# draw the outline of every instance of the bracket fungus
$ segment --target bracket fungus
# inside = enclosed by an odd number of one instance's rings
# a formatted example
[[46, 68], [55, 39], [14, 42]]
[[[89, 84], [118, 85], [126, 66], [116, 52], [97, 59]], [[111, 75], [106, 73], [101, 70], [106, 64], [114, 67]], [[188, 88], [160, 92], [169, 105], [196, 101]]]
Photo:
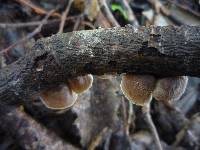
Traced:
[[87, 90], [92, 86], [93, 80], [93, 76], [91, 75], [86, 75], [84, 76], [80, 76], [75, 78], [69, 79], [67, 83], [63, 85], [59, 85], [58, 87], [50, 89], [48, 89], [39, 93], [39, 97], [42, 102], [47, 108], [57, 110], [61, 110], [66, 109], [72, 107], [75, 103], [78, 97], [78, 94], [83, 92]]
[[43, 103], [47, 108], [52, 109], [60, 110], [65, 109], [72, 107], [75, 103], [77, 99], [78, 95], [74, 92], [66, 85], [59, 85], [61, 86], [51, 89], [50, 89], [40, 92], [40, 98]]
[[89, 74], [84, 76], [79, 76], [75, 78], [72, 78], [68, 80], [68, 85], [72, 91], [73, 90], [75, 93], [79, 94], [87, 90], [92, 86], [93, 80], [93, 76]]
[[156, 81], [154, 77], [150, 75], [142, 75], [128, 74], [124, 74], [126, 75], [122, 75], [122, 78], [120, 86], [121, 86], [121, 89], [126, 98], [132, 102], [133, 103], [137, 105], [139, 105], [143, 106], [151, 100], [153, 89], [154, 91]]
[[182, 96], [185, 91], [187, 85], [188, 79], [188, 77], [186, 76], [177, 76], [175, 77], [171, 77], [158, 79], [156, 86], [153, 92], [153, 96], [156, 100], [160, 101], [164, 101], [168, 102], [178, 100]]

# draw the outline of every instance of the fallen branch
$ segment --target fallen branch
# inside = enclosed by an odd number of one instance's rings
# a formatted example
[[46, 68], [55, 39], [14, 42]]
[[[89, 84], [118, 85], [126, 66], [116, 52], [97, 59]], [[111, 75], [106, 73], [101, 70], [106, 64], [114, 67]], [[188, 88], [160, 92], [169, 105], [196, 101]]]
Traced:
[[44, 38], [36, 42], [35, 46], [31, 50], [31, 51], [14, 63], [4, 68], [0, 72], [0, 104], [17, 104], [29, 98], [35, 95], [39, 91], [66, 82], [67, 78], [86, 74], [90, 73], [96, 75], [102, 75], [106, 73], [111, 73], [115, 72], [119, 74], [127, 72], [132, 72], [140, 74], [152, 74], [158, 76], [168, 76], [187, 75], [200, 77], [200, 27], [190, 26], [175, 27], [171, 26], [163, 27], [139, 27], [128, 26], [124, 27], [117, 27], [109, 29], [104, 29], [80, 31], [54, 35], [48, 38]]

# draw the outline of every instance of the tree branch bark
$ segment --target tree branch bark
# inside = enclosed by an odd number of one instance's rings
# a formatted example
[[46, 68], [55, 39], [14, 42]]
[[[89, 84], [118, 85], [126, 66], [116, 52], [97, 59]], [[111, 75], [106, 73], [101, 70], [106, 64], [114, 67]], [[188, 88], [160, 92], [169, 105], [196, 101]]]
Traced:
[[14, 63], [0, 70], [0, 102], [2, 105], [7, 104], [18, 104], [24, 99], [28, 99], [39, 91], [61, 83], [66, 82], [67, 78], [87, 74], [101, 75], [105, 73], [110, 73], [115, 72], [119, 74], [124, 73], [152, 74], [158, 76], [174, 76], [181, 75], [200, 76], [200, 27], [190, 26], [175, 27], [171, 26], [163, 27], [135, 27], [130, 25], [125, 27], [118, 27], [107, 29], [103, 29], [80, 31], [54, 35], [50, 37], [41, 39], [37, 41], [31, 51]]

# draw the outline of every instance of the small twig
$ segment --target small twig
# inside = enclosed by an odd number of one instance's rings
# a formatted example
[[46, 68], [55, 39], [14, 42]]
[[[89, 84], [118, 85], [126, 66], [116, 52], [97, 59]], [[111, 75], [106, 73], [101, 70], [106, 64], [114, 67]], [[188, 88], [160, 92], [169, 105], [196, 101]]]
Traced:
[[47, 20], [51, 15], [54, 11], [55, 13], [55, 9], [53, 10], [51, 10], [45, 17], [41, 22], [39, 26], [32, 32], [30, 33], [25, 37], [16, 42], [8, 47], [0, 51], [0, 54], [6, 53], [7, 52], [11, 49], [18, 45], [23, 43], [31, 38], [37, 34], [41, 31], [42, 27], [47, 21]]
[[122, 117], [124, 124], [124, 129], [127, 134], [126, 130], [127, 132], [127, 125], [128, 127], [127, 122], [127, 117], [128, 119], [127, 115], [126, 102], [124, 98], [124, 96], [120, 97], [122, 98], [121, 104], [122, 108], [121, 106], [122, 110]]
[[88, 21], [84, 21], [84, 15], [82, 15], [84, 14], [80, 15], [78, 19], [76, 21], [74, 25], [73, 30], [74, 31], [78, 30], [80, 24], [86, 26], [90, 27], [92, 29], [96, 29], [94, 25]]
[[81, 21], [83, 17], [81, 16], [79, 16], [74, 24], [73, 31], [76, 31], [79, 27]]
[[188, 128], [188, 126], [186, 126], [176, 134], [176, 139], [174, 143], [172, 145], [175, 147], [179, 145], [181, 141], [181, 139], [182, 141], [184, 137], [186, 132], [187, 132]]
[[61, 21], [58, 33], [62, 33], [64, 28], [65, 22], [70, 9], [73, 2], [73, 0], [69, 0], [68, 5], [63, 13], [61, 17]]
[[91, 23], [87, 21], [82, 21], [81, 24], [89, 27], [92, 29], [95, 29], [95, 26]]
[[122, 0], [123, 3], [126, 10], [127, 10], [128, 20], [132, 25], [134, 25], [138, 26], [139, 24], [130, 6], [127, 0]]
[[197, 12], [193, 10], [186, 6], [182, 5], [182, 4], [177, 2], [173, 0], [166, 0], [169, 2], [184, 10], [189, 12], [195, 16], [199, 18], [200, 18], [200, 13]]
[[[135, 120], [135, 116], [133, 115], [133, 105], [129, 100], [129, 109], [128, 113], [127, 126], [127, 132], [126, 130], [127, 134], [128, 136], [129, 134], [129, 129], [131, 125], [131, 123]], [[132, 117], [134, 116], [134, 118]]]
[[[3, 29], [8, 28], [21, 28], [32, 27], [40, 25], [42, 21], [31, 21], [33, 22], [28, 22], [12, 23], [0, 23], [0, 28], [5, 28]], [[55, 23], [56, 23], [60, 22], [60, 19], [51, 19], [53, 20], [48, 20], [48, 21], [43, 24], [45, 25]], [[74, 20], [78, 18], [80, 16], [70, 16], [68, 17], [67, 17], [65, 21], [72, 20]]]
[[[47, 11], [42, 8], [38, 6], [37, 6], [30, 1], [28, 0], [16, 0], [17, 2], [23, 5], [25, 5], [29, 7], [34, 10], [37, 14], [44, 15], [48, 15], [48, 11]], [[60, 19], [61, 15], [59, 13], [55, 12], [54, 12], [49, 16], [59, 17]]]
[[[37, 26], [41, 24], [41, 21], [35, 21], [31, 22], [26, 22], [22, 23], [24, 22], [20, 23], [0, 23], [0, 28], [23, 28], [28, 27]], [[55, 20], [51, 20], [51, 22], [55, 22], [59, 20], [60, 19], [53, 19]], [[49, 23], [49, 21], [45, 23], [45, 24]]]
[[104, 137], [107, 132], [108, 132], [108, 128], [107, 127], [103, 128], [101, 132], [95, 137], [94, 136], [94, 141], [93, 139], [89, 145], [88, 150], [95, 150], [95, 148], [99, 145], [103, 138], [103, 135]]
[[154, 139], [156, 145], [158, 150], [163, 150], [160, 140], [159, 136], [157, 132], [157, 130], [155, 126], [151, 117], [150, 110], [150, 105], [152, 98], [152, 97], [150, 98], [151, 100], [143, 106], [142, 110], [146, 119], [146, 120], [149, 125], [151, 131], [153, 135]]
[[104, 15], [101, 10], [100, 12], [99, 10], [99, 13], [95, 21], [94, 25], [97, 27], [108, 28], [112, 27], [110, 22], [108, 20]]
[[97, 2], [99, 2], [101, 10], [106, 17], [110, 22], [112, 25], [113, 26], [121, 26], [119, 24], [114, 17], [108, 6], [106, 2], [106, 0], [100, 0]]
[[[148, 0], [153, 7], [154, 7], [156, 15], [157, 14], [161, 13], [160, 12], [175, 24], [178, 25], [183, 25], [186, 23], [184, 23], [173, 15], [171, 13], [166, 7], [164, 7], [162, 3], [158, 0]], [[155, 17], [154, 17], [152, 22], [154, 23], [155, 21]]]

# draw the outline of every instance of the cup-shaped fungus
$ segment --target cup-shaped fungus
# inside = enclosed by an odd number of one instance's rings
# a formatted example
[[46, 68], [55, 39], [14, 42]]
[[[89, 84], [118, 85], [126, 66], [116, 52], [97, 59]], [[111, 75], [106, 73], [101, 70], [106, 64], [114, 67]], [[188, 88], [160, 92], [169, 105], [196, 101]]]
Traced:
[[72, 78], [68, 80], [68, 84], [70, 88], [70, 89], [79, 94], [80, 93], [81, 93], [87, 90], [92, 86], [93, 80], [93, 76], [89, 74], [84, 76], [79, 76], [75, 78]]
[[154, 91], [155, 85], [155, 79], [153, 76], [149, 75], [138, 75], [130, 74], [126, 74], [122, 76], [121, 85], [120, 84], [123, 93], [127, 99], [131, 101], [137, 105], [139, 105], [143, 106], [151, 100], [153, 89]]
[[58, 110], [65, 109], [72, 107], [75, 103], [77, 99], [78, 95], [69, 88], [69, 87], [65, 85], [61, 85], [55, 88], [46, 90], [41, 92], [40, 94], [40, 98], [43, 103], [47, 108], [54, 109]]
[[188, 80], [188, 77], [186, 76], [178, 76], [174, 77], [162, 78], [157, 81], [156, 86], [153, 92], [153, 96], [156, 100], [161, 101], [169, 101], [176, 100], [180, 99], [180, 98], [184, 92], [186, 88]]

